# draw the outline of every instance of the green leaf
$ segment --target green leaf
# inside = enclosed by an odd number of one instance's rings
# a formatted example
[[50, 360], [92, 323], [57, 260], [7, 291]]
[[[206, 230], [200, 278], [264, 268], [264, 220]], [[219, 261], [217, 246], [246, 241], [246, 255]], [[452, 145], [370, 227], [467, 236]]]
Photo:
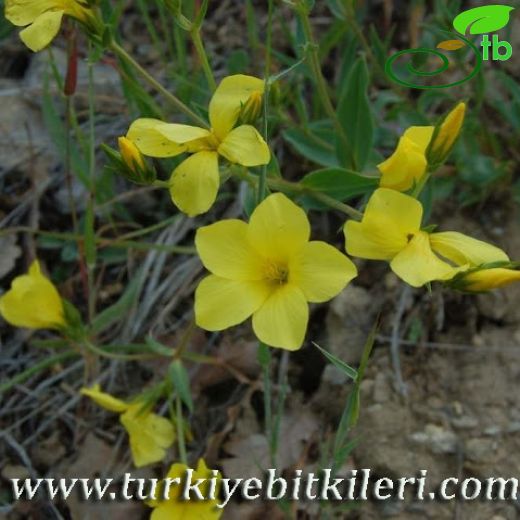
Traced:
[[174, 352], [172, 348], [165, 345], [161, 343], [156, 340], [150, 335], [148, 335], [145, 340], [147, 345], [151, 351], [160, 355], [168, 357], [172, 357]]
[[[350, 170], [339, 168], [329, 168], [315, 171], [308, 174], [301, 180], [301, 184], [308, 187], [326, 194], [338, 200], [343, 202], [358, 196], [369, 193], [377, 187], [379, 180], [375, 178], [366, 177]], [[324, 205], [310, 197], [306, 197], [305, 202], [307, 207], [315, 209], [324, 209]]]
[[136, 276], [135, 275], [118, 301], [97, 315], [92, 322], [91, 332], [94, 334], [98, 334], [106, 329], [119, 320], [131, 309], [138, 297], [141, 285], [141, 271]]
[[63, 308], [64, 312], [65, 319], [69, 327], [73, 327], [74, 328], [79, 329], [83, 327], [81, 316], [79, 310], [70, 302], [68, 300], [62, 299]]
[[314, 163], [324, 166], [339, 166], [338, 160], [337, 160], [333, 143], [335, 142], [335, 133], [331, 124], [327, 121], [313, 122], [306, 128], [293, 128], [283, 132], [283, 136], [287, 142], [293, 146], [297, 152]]
[[193, 412], [193, 402], [190, 387], [189, 376], [184, 366], [180, 360], [172, 362], [169, 369], [169, 373], [170, 379], [177, 394], [190, 411]]
[[349, 143], [348, 149], [337, 139], [336, 151], [337, 157], [341, 165], [348, 165], [361, 172], [366, 163], [373, 144], [374, 126], [368, 96], [368, 70], [364, 58], [359, 58], [353, 65], [343, 90], [340, 95], [337, 113], [340, 122], [343, 127]]
[[316, 346], [329, 361], [352, 380], [356, 381], [357, 377], [358, 377], [358, 373], [355, 369], [351, 367], [346, 363], [335, 356], [318, 345], [317, 343], [313, 342], [314, 346]]
[[497, 31], [509, 24], [510, 12], [515, 8], [505, 5], [488, 5], [478, 7], [464, 11], [456, 17], [453, 22], [454, 28], [460, 33], [464, 35], [469, 30], [469, 34], [483, 34]]

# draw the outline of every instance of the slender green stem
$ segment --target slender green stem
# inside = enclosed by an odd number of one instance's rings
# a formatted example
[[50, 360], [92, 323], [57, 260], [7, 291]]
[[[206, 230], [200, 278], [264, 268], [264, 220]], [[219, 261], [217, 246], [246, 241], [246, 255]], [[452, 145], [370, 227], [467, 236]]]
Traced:
[[213, 93], [216, 89], [217, 85], [214, 77], [212, 69], [209, 63], [208, 57], [206, 52], [202, 41], [200, 32], [200, 28], [194, 27], [190, 32], [191, 37], [207, 81], [210, 88]]
[[[361, 220], [363, 216], [361, 212], [349, 205], [335, 199], [326, 194], [299, 183], [292, 182], [278, 178], [268, 177], [266, 180], [268, 186], [274, 190], [287, 191], [302, 195], [307, 195], [324, 204], [332, 209], [340, 211], [352, 218], [357, 220]], [[259, 178], [251, 174], [244, 168], [232, 168], [232, 173], [235, 177], [246, 182], [256, 187]]]
[[113, 41], [110, 44], [111, 50], [121, 59], [125, 61], [137, 71], [145, 81], [146, 81], [159, 92], [179, 110], [185, 114], [197, 124], [204, 128], [209, 128], [208, 123], [194, 112], [185, 104], [173, 94], [170, 92], [152, 76], [123, 48], [116, 42]]
[[291, 191], [307, 195], [324, 204], [331, 208], [342, 212], [355, 219], [360, 220], [363, 215], [361, 212], [349, 205], [341, 202], [326, 194], [301, 184], [287, 181], [277, 178], [268, 178], [268, 184], [271, 188], [283, 190], [285, 189]]
[[187, 466], [188, 461], [187, 456], [185, 439], [184, 432], [183, 416], [182, 407], [182, 403], [179, 395], [177, 393], [175, 396], [176, 412], [176, 425], [179, 454], [180, 461]]
[[426, 185], [431, 176], [431, 172], [426, 172], [420, 180], [416, 185], [412, 193], [411, 192], [411, 197], [418, 198]]
[[[263, 136], [266, 143], [268, 142], [268, 107], [270, 88], [269, 78], [271, 67], [272, 26], [273, 0], [269, 0], [268, 5], [268, 18], [265, 50], [265, 60], [264, 79], [265, 77], [263, 100]], [[264, 199], [266, 190], [267, 168], [267, 163], [262, 168], [259, 179], [257, 197], [257, 203], [260, 203]]]
[[265, 434], [270, 450], [271, 466], [276, 467], [276, 454], [273, 448], [273, 441], [272, 443], [273, 434], [272, 394], [271, 367], [271, 355], [270, 348], [262, 342], [259, 342], [258, 349], [258, 360], [262, 368], [262, 375], [264, 395], [264, 414]]
[[99, 347], [98, 347], [91, 342], [86, 339], [82, 344], [86, 349], [100, 357], [114, 360], [127, 361], [143, 360], [148, 359], [152, 359], [158, 357], [156, 354], [119, 354], [111, 352], [108, 352]]
[[318, 96], [327, 115], [332, 121], [339, 140], [342, 146], [348, 153], [348, 155], [351, 159], [351, 166], [356, 169], [355, 159], [347, 136], [339, 120], [335, 109], [329, 94], [328, 86], [322, 72], [319, 56], [319, 47], [314, 38], [307, 10], [299, 6], [297, 10], [301, 23], [306, 42], [307, 50], [307, 55], [309, 59], [309, 63], [316, 87], [318, 92]]

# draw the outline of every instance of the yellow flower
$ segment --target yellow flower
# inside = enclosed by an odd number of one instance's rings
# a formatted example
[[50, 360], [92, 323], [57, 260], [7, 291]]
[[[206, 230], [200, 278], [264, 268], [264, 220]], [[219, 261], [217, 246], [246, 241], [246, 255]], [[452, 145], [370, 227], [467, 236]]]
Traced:
[[[217, 507], [218, 499], [198, 500], [196, 496], [190, 496], [190, 500], [184, 500], [181, 495], [182, 487], [174, 484], [168, 491], [168, 499], [164, 500], [158, 496], [157, 500], [153, 500], [147, 503], [154, 508], [149, 520], [217, 520], [222, 516], [223, 509]], [[192, 483], [198, 479], [209, 479], [215, 476], [207, 467], [203, 459], [199, 459], [197, 467], [192, 476]], [[180, 478], [183, 483], [188, 467], [183, 464], [177, 463], [172, 465], [167, 475], [166, 479], [175, 479]], [[199, 486], [200, 492], [205, 498], [209, 498], [210, 493], [208, 480]], [[216, 474], [217, 484], [217, 488], [215, 491], [215, 497], [217, 497], [219, 492], [221, 476], [219, 472]]]
[[93, 21], [92, 11], [88, 7], [86, 3], [78, 0], [6, 0], [5, 7], [5, 17], [16, 26], [27, 27], [20, 32], [20, 37], [27, 47], [36, 52], [41, 50], [51, 43], [59, 31], [63, 16], [67, 15], [85, 23]]
[[6, 321], [14, 326], [35, 329], [58, 329], [66, 326], [66, 322], [62, 300], [55, 286], [41, 272], [39, 263], [36, 259], [31, 265], [27, 274], [15, 278], [12, 283], [11, 289], [0, 298], [0, 313]]
[[429, 233], [421, 229], [423, 209], [419, 201], [409, 196], [396, 191], [380, 188], [374, 192], [368, 203], [361, 222], [349, 221], [345, 224], [346, 249], [349, 254], [360, 258], [389, 261], [393, 272], [410, 285], [418, 287], [435, 280], [447, 281], [458, 273], [472, 267], [494, 262], [509, 261], [507, 255], [497, 247], [456, 232]]
[[222, 156], [230, 162], [249, 167], [267, 164], [271, 158], [268, 146], [255, 128], [249, 125], [236, 126], [243, 105], [250, 97], [263, 92], [264, 82], [257, 78], [241, 75], [236, 75], [225, 78], [214, 93], [209, 106], [209, 118], [212, 130], [181, 124], [170, 124], [154, 119], [138, 119], [130, 126], [127, 136], [139, 149], [145, 155], [161, 158], [176, 156], [185, 152], [193, 154], [183, 161], [172, 173], [170, 180], [170, 191], [173, 203], [182, 211], [191, 217], [208, 211], [215, 201], [220, 183], [218, 157]]
[[195, 295], [195, 312], [197, 325], [206, 330], [217, 331], [239, 324], [252, 316], [253, 329], [257, 337], [267, 345], [292, 350], [299, 349], [302, 345], [306, 331], [309, 313], [307, 302], [324, 302], [336, 296], [357, 274], [354, 264], [333, 247], [323, 242], [310, 241], [310, 224], [304, 211], [282, 194], [278, 193], [267, 197], [252, 213], [249, 224], [239, 220], [226, 220], [198, 229], [195, 240], [196, 248], [204, 266], [212, 273], [200, 282]]
[[427, 171], [428, 163], [426, 157], [426, 151], [430, 143], [434, 130], [434, 126], [415, 126], [407, 129], [400, 139], [397, 147], [392, 156], [378, 166], [382, 175], [380, 183], [381, 187], [389, 188], [400, 191], [407, 191], [420, 181]]
[[502, 267], [496, 267], [492, 268], [485, 268], [469, 272], [456, 279], [456, 288], [469, 292], [483, 292], [504, 287], [520, 280], [520, 271], [518, 270]]
[[127, 403], [106, 393], [102, 392], [99, 385], [95, 385], [91, 388], [83, 388], [80, 393], [89, 397], [100, 406], [110, 411], [121, 414], [120, 421], [128, 433], [131, 451], [135, 466], [140, 467], [164, 460], [166, 450], [171, 446], [175, 438], [174, 430], [171, 422], [162, 417], [150, 412], [142, 402], [138, 401], [131, 403]]
[[447, 157], [451, 151], [455, 143], [458, 138], [464, 121], [466, 109], [466, 104], [462, 101], [449, 113], [439, 127], [436, 129], [430, 149], [428, 151], [428, 160], [430, 164], [435, 165], [441, 164]]

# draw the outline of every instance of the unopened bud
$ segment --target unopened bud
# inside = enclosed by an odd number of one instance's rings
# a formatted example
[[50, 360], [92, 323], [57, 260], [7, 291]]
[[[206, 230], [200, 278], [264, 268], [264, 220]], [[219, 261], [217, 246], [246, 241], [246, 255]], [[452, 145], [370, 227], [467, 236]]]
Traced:
[[118, 143], [121, 156], [126, 165], [133, 171], [146, 168], [143, 156], [134, 143], [126, 137], [122, 136], [118, 138]]
[[505, 287], [515, 282], [520, 282], [520, 263], [508, 261], [509, 262], [498, 261], [496, 262], [484, 264], [477, 267], [460, 272], [452, 279], [446, 283], [450, 288], [464, 292], [475, 293], [488, 291]]
[[435, 130], [434, 135], [427, 154], [429, 166], [434, 168], [442, 164], [451, 152], [460, 134], [463, 123], [465, 118], [466, 104], [462, 101], [449, 113], [443, 121]]
[[143, 156], [137, 147], [132, 141], [125, 137], [118, 137], [119, 153], [106, 145], [101, 146], [110, 161], [111, 169], [120, 174], [132, 182], [142, 185], [151, 185], [156, 179], [156, 173], [154, 168], [148, 165]]

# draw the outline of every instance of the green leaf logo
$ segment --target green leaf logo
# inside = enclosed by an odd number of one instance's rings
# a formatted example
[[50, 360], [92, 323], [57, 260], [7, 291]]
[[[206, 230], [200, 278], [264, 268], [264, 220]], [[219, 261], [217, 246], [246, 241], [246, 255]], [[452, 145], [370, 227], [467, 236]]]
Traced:
[[456, 17], [453, 22], [454, 28], [461, 34], [466, 34], [469, 28], [469, 34], [482, 34], [494, 32], [504, 27], [508, 24], [511, 11], [515, 9], [510, 6], [497, 4], [478, 7], [463, 12]]

